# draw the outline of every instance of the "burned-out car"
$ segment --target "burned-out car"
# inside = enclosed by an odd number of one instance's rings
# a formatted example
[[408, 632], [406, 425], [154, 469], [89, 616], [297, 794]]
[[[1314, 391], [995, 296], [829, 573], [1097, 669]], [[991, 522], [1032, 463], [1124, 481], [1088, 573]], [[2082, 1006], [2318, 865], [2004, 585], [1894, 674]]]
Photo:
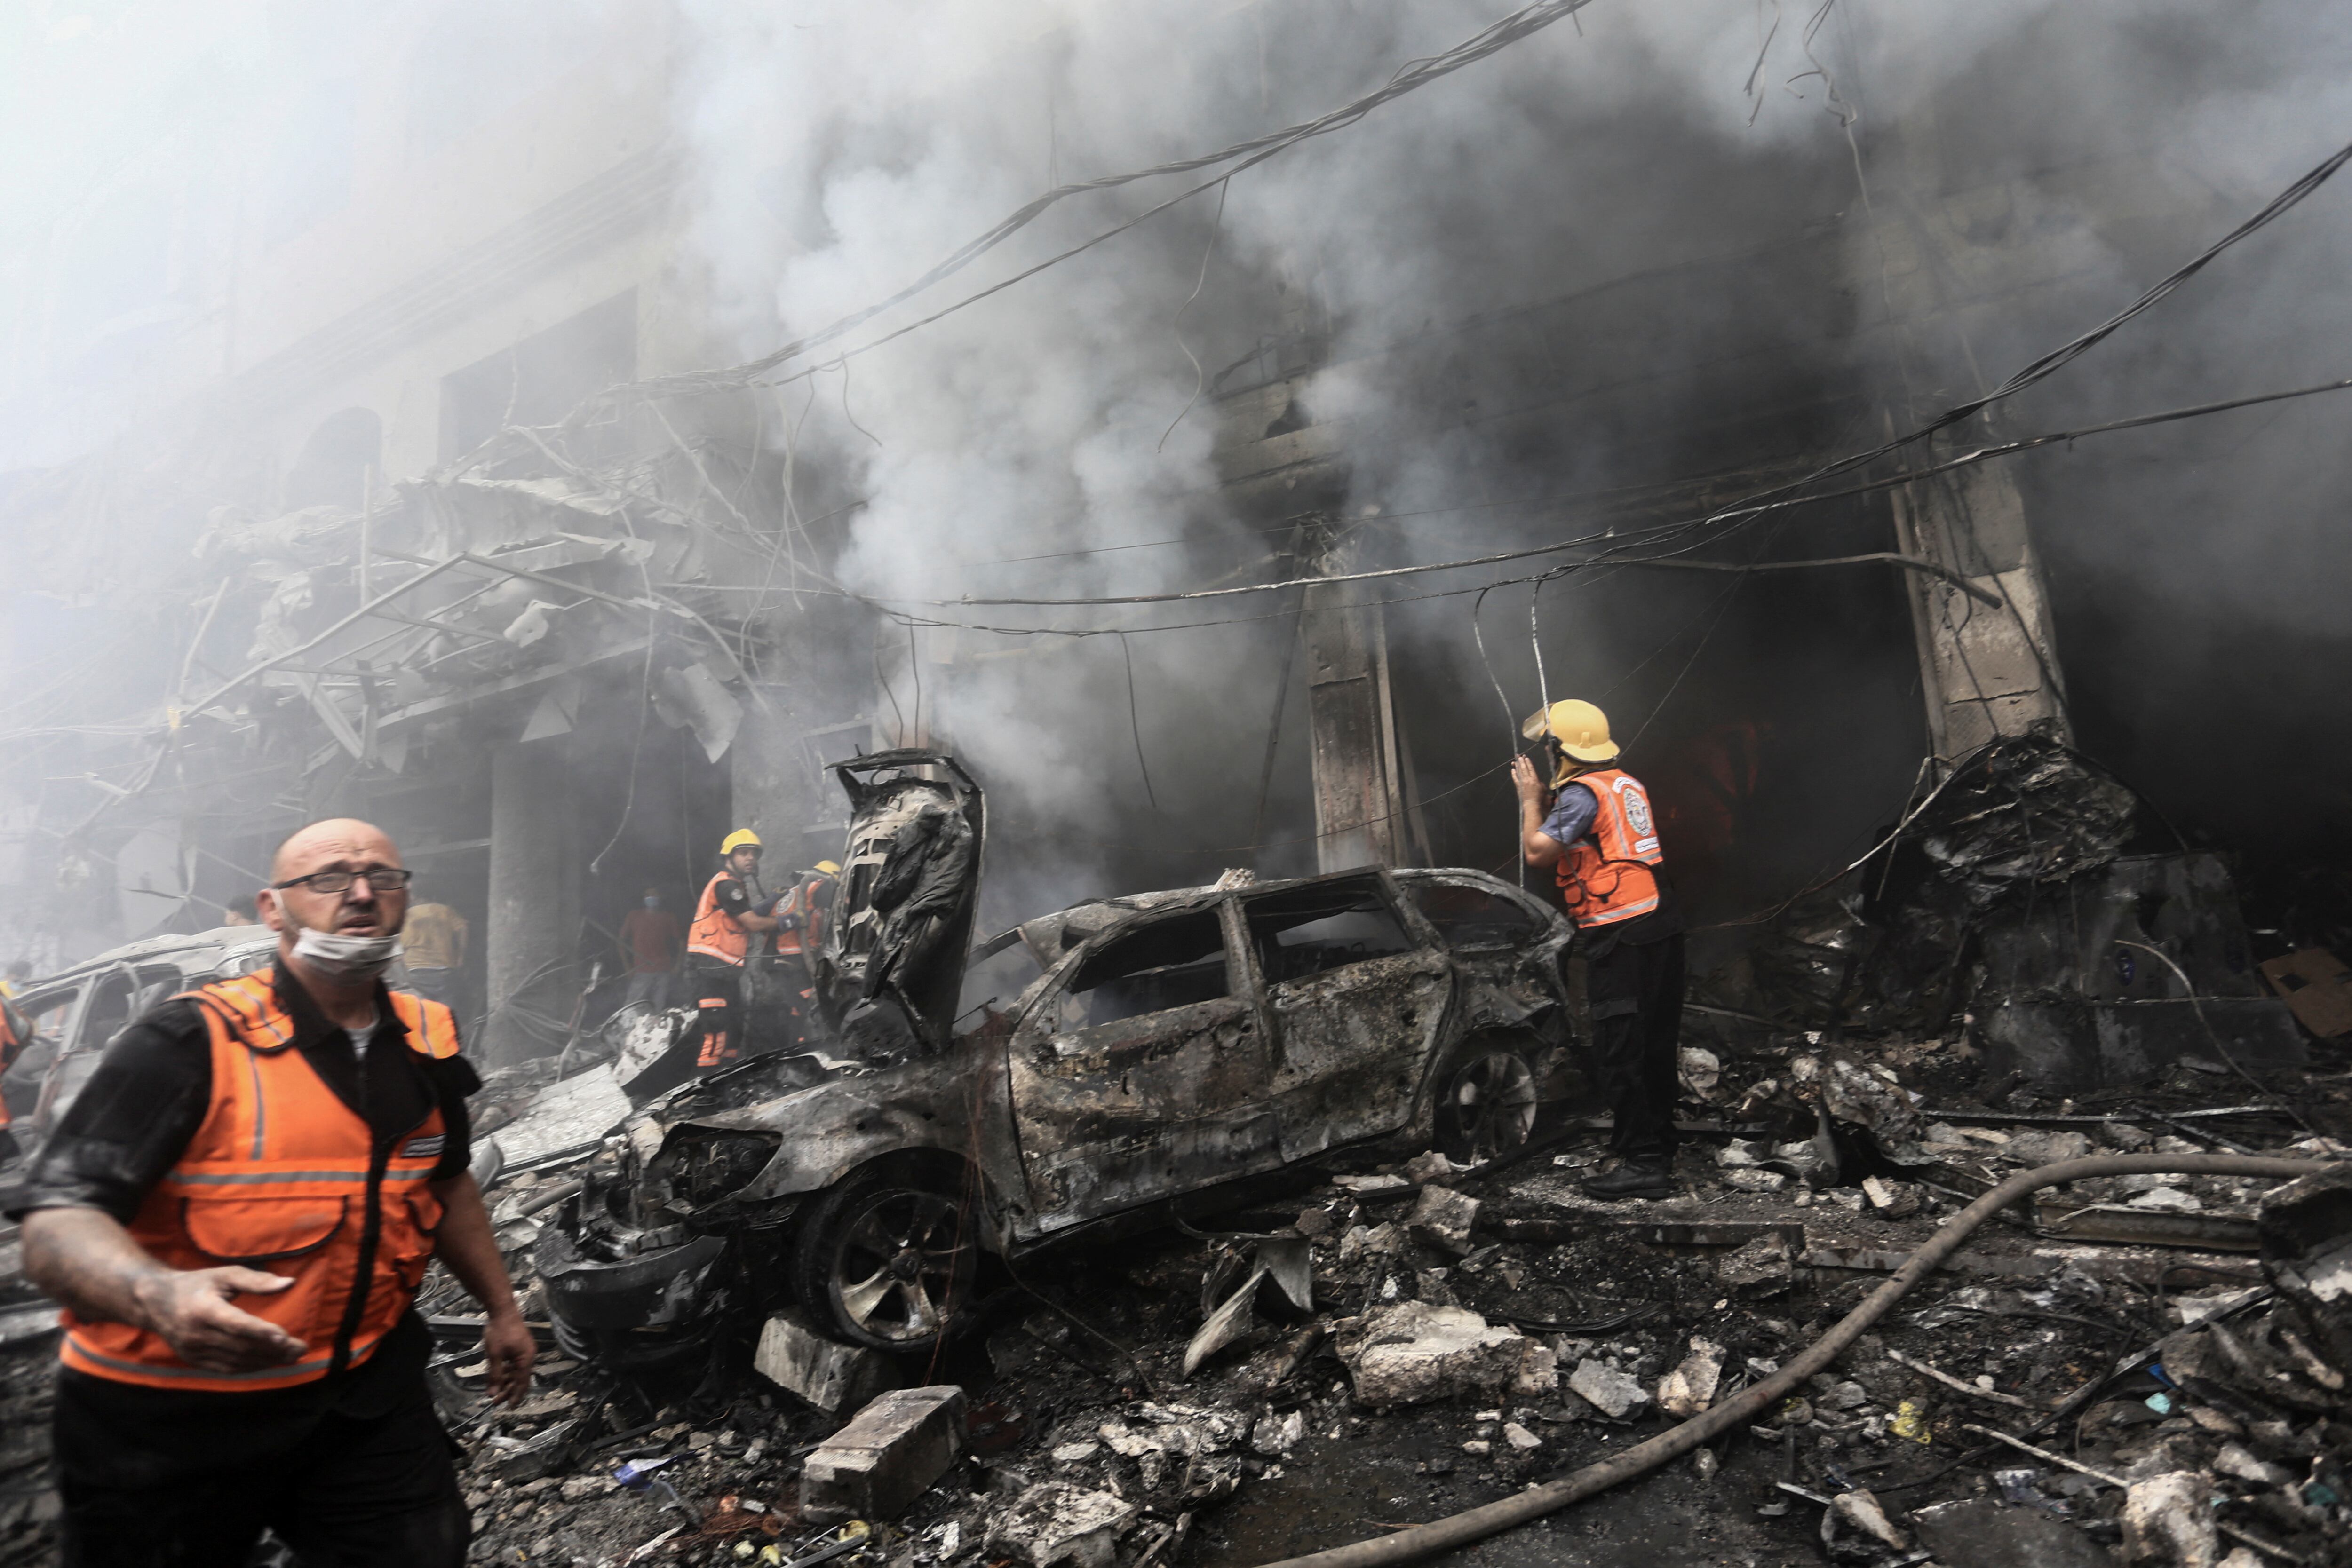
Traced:
[[[592, 1162], [583, 1191], [541, 1240], [540, 1269], [558, 1335], [570, 1352], [625, 1364], [698, 1345], [731, 1309], [801, 1302], [824, 1332], [872, 1346], [915, 1351], [929, 1346], [970, 1295], [983, 1251], [1012, 1260], [1072, 1237], [1148, 1225], [1241, 1200], [1329, 1152], [1369, 1145], [1437, 1145], [1463, 1161], [1487, 1158], [1523, 1144], [1536, 1119], [1538, 1059], [1565, 1042], [1567, 922], [1529, 895], [1478, 871], [1379, 871], [1097, 901], [1029, 922], [974, 948], [870, 910], [870, 888], [922, 885], [951, 829], [919, 826], [924, 812], [955, 812], [978, 830], [977, 789], [941, 758], [897, 753], [908, 782], [895, 791], [866, 772], [850, 842], [873, 874], [849, 863], [832, 972], [865, 1003], [892, 1003], [905, 1015], [870, 1031], [893, 1048], [880, 1055], [773, 1052], [666, 1092], [636, 1113]], [[977, 1021], [953, 1033], [965, 974], [1021, 958], [1040, 971], [1008, 1005], [973, 1009]], [[965, 886], [920, 919], [968, 929], [980, 858], [959, 854]], [[867, 824], [881, 810], [897, 815], [887, 843]]]
[[[28, 983], [12, 1005], [27, 1024], [28, 1037], [0, 1079], [12, 1124], [9, 1130], [20, 1152], [29, 1155], [51, 1132], [95, 1070], [107, 1045], [158, 1003], [215, 980], [239, 977], [274, 963], [279, 936], [268, 927], [247, 924], [153, 936], [114, 948]], [[404, 965], [396, 960], [385, 981], [394, 989], [412, 989]]]

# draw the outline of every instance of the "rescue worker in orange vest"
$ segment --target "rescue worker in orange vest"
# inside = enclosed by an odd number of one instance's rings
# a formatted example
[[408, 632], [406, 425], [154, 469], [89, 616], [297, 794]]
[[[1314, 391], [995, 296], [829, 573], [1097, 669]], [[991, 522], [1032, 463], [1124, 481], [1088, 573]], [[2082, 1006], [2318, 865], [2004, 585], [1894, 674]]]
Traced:
[[527, 1394], [534, 1354], [469, 1166], [466, 1096], [478, 1087], [446, 1006], [386, 988], [380, 977], [397, 955], [410, 876], [387, 836], [362, 821], [328, 821], [301, 829], [279, 848], [257, 908], [280, 940], [271, 968], [204, 985], [158, 1005], [117, 1037], [32, 1164], [11, 1211], [21, 1218], [25, 1271], [65, 1309], [54, 1429], [67, 1564], [237, 1568], [268, 1528], [306, 1563], [460, 1568], [470, 1527], [425, 1375], [432, 1342], [412, 1298], [436, 1256], [487, 1311], [484, 1348], [490, 1397], [511, 1406]]
[[1680, 1019], [1684, 994], [1685, 930], [1663, 862], [1654, 810], [1640, 781], [1611, 765], [1619, 754], [1601, 710], [1588, 702], [1565, 699], [1527, 719], [1522, 734], [1544, 746], [1550, 788], [1528, 756], [1514, 760], [1523, 853], [1528, 865], [1554, 870], [1563, 905], [1580, 928], [1580, 946], [1586, 956], [1596, 1076], [1614, 1114], [1611, 1149], [1617, 1165], [1582, 1184], [1588, 1195], [1609, 1199], [1671, 1197]]
[[836, 862], [819, 861], [775, 905], [776, 932], [772, 939], [779, 962], [779, 975], [791, 998], [788, 1009], [790, 1031], [794, 1045], [805, 1047], [817, 1042], [814, 956], [821, 947], [840, 869]]
[[687, 975], [700, 1013], [701, 1039], [696, 1065], [704, 1072], [728, 1064], [743, 1056], [744, 973], [756, 935], [776, 931], [775, 907], [780, 900], [764, 896], [756, 878], [763, 846], [756, 834], [747, 829], [731, 832], [721, 844], [722, 868], [705, 887], [688, 934]]

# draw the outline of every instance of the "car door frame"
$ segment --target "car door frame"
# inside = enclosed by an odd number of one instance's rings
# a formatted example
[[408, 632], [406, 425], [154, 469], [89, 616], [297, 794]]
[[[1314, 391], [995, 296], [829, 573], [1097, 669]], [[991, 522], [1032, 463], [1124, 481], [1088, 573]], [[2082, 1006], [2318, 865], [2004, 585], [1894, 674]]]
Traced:
[[[1022, 1243], [1040, 1241], [1133, 1211], [1149, 1209], [1220, 1183], [1277, 1169], [1286, 1164], [1272, 1098], [1272, 1064], [1265, 993], [1247, 947], [1247, 933], [1232, 894], [1219, 894], [1212, 901], [1145, 910], [1104, 930], [1066, 954], [1029, 994], [1005, 1045], [1007, 1105], [1025, 1201], [1013, 1228]], [[1200, 913], [1213, 909], [1220, 924], [1227, 976], [1227, 996], [1171, 1011], [1229, 1004], [1255, 1056], [1256, 1093], [1243, 1093], [1188, 1124], [1201, 1130], [1195, 1146], [1169, 1154], [1170, 1164], [1197, 1165], [1212, 1179], [1188, 1183], [1175, 1177], [1155, 1187], [1142, 1176], [1123, 1176], [1118, 1166], [1118, 1145], [1086, 1145], [1058, 1129], [1055, 1142], [1071, 1152], [1071, 1157], [1051, 1166], [1045, 1160], [1046, 1122], [1034, 1097], [1024, 1101], [1024, 1076], [1034, 1094], [1050, 1080], [1073, 1081], [1081, 1068], [1049, 1074], [1037, 1071], [1036, 1051], [1057, 1036], [1040, 1023], [1066, 992], [1069, 982], [1095, 956], [1152, 923]], [[1095, 1190], [1079, 1197], [1054, 1186], [1047, 1174], [1077, 1168], [1083, 1161], [1100, 1180]], [[1115, 1137], [1125, 1118], [1106, 1114], [1104, 1126]], [[1164, 1131], [1189, 1124], [1163, 1118], [1150, 1125]], [[1082, 1062], [1085, 1053], [1056, 1053], [1057, 1061]], [[1148, 1152], [1148, 1139], [1124, 1151], [1141, 1157]], [[1151, 1043], [1142, 1038], [1131, 1049], [1139, 1056]]]
[[[1448, 1044], [1459, 974], [1447, 948], [1386, 868], [1368, 867], [1320, 878], [1236, 890], [1235, 915], [1246, 945], [1253, 988], [1266, 1017], [1276, 1106], [1286, 1162], [1297, 1163], [1335, 1149], [1391, 1134], [1412, 1123], [1435, 1061]], [[1253, 902], [1350, 878], [1371, 882], [1411, 946], [1410, 952], [1359, 961], [1295, 981], [1269, 982], [1259, 961], [1255, 940], [1249, 936], [1247, 907]], [[1303, 1040], [1294, 1049], [1293, 1013], [1328, 1025], [1329, 992], [1387, 983], [1398, 968], [1416, 972], [1422, 982], [1406, 1023], [1413, 1036], [1361, 1074], [1366, 1090], [1359, 1111], [1349, 1112], [1339, 1074], [1313, 1072]], [[1376, 965], [1387, 967], [1370, 974], [1349, 974]], [[1301, 994], [1286, 991], [1293, 985], [1314, 988]]]

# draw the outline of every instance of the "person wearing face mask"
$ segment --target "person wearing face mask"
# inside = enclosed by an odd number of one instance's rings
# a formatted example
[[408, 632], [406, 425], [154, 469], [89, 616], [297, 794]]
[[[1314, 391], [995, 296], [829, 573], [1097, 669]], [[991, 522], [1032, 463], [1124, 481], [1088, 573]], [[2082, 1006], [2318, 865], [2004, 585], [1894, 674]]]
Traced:
[[657, 1010], [670, 1006], [671, 983], [681, 956], [682, 936], [677, 915], [663, 907], [658, 891], [649, 887], [644, 891], [640, 906], [630, 910], [623, 920], [618, 936], [619, 952], [628, 978], [626, 1004], [648, 1003]]
[[534, 1353], [469, 1166], [467, 1095], [478, 1087], [446, 1005], [386, 988], [381, 978], [398, 953], [411, 876], [381, 831], [347, 819], [311, 824], [281, 845], [257, 907], [279, 941], [270, 967], [201, 986], [156, 1006], [115, 1039], [27, 1172], [9, 1212], [20, 1219], [25, 1272], [65, 1309], [54, 1422], [66, 1563], [236, 1568], [271, 1529], [305, 1562], [460, 1568], [470, 1524], [425, 1378], [432, 1341], [412, 1301], [435, 1258], [485, 1307], [484, 1354], [492, 1400], [513, 1406], [527, 1394]]

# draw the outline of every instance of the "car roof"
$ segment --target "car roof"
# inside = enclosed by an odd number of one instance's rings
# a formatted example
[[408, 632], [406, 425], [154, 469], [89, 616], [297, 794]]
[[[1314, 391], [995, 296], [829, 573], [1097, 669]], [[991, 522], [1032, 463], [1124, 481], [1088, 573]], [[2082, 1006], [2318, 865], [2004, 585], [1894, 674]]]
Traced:
[[26, 989], [45, 989], [60, 981], [69, 981], [123, 964], [141, 966], [164, 961], [174, 961], [185, 973], [210, 969], [230, 954], [277, 944], [277, 934], [260, 925], [229, 925], [197, 933], [159, 936], [111, 949], [49, 975], [37, 977]]

